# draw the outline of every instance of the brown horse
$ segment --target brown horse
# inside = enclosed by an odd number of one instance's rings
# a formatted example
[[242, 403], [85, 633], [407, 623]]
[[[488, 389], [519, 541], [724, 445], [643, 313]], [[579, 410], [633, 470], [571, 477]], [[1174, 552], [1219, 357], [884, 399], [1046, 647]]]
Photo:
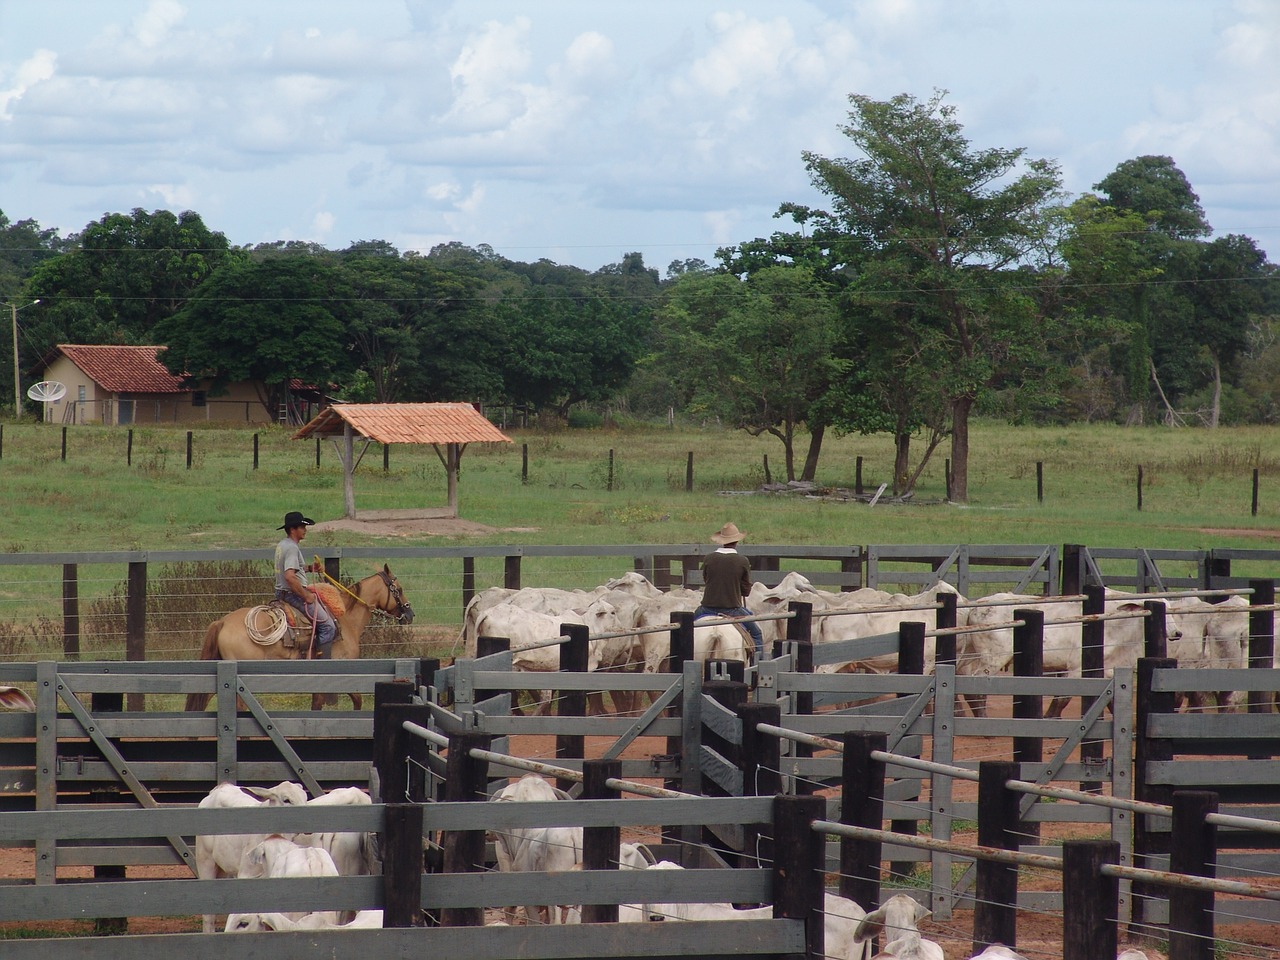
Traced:
[[[355, 598], [346, 597], [347, 611], [337, 618], [338, 633], [331, 647], [331, 658], [336, 659], [357, 659], [360, 655], [360, 637], [376, 608], [405, 624], [412, 623], [414, 614], [409, 602], [405, 599], [399, 583], [385, 564], [381, 570], [359, 581], [352, 590]], [[205, 635], [199, 660], [294, 660], [306, 657], [306, 645], [287, 646], [279, 640], [265, 645], [252, 639], [246, 626], [246, 616], [252, 608], [246, 607], [233, 611], [210, 625]], [[212, 693], [193, 693], [188, 695], [186, 705], [188, 711], [206, 709]], [[351, 693], [354, 709], [360, 709], [362, 697]], [[313, 709], [319, 709], [323, 695], [317, 693], [313, 698]]]

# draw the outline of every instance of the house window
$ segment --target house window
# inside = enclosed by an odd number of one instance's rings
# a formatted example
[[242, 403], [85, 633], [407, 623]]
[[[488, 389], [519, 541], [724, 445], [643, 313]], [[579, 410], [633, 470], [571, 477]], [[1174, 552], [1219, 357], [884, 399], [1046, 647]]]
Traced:
[[86, 385], [78, 385], [78, 396], [77, 398], [79, 403], [85, 402], [86, 398]]
[[192, 407], [205, 407], [207, 403], [207, 395], [206, 391], [200, 390], [192, 392]]

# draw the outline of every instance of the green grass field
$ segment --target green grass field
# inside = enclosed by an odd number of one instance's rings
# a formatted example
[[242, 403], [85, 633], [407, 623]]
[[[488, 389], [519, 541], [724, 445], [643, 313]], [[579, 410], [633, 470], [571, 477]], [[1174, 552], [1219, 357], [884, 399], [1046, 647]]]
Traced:
[[[758, 543], [1082, 542], [1092, 545], [1166, 547], [1253, 546], [1280, 541], [1280, 429], [1257, 427], [1211, 431], [1087, 426], [1037, 429], [978, 423], [973, 431], [968, 505], [944, 504], [943, 453], [930, 462], [912, 504], [867, 504], [758, 493], [766, 455], [775, 481], [784, 479], [780, 443], [718, 428], [643, 428], [542, 433], [510, 431], [513, 445], [470, 446], [463, 455], [459, 507], [462, 518], [499, 529], [456, 542], [569, 544], [647, 542], [701, 542], [726, 519], [733, 519]], [[187, 468], [185, 429], [135, 427], [131, 466], [126, 465], [126, 430], [82, 425], [68, 430], [66, 460], [61, 459], [62, 431], [57, 425], [4, 424], [0, 472], [5, 507], [0, 546], [6, 552], [259, 546], [270, 544], [284, 511], [297, 508], [322, 521], [342, 514], [341, 471], [335, 451], [326, 445], [317, 468], [314, 442], [290, 440], [287, 430], [260, 429], [259, 469], [252, 469], [252, 431], [208, 428], [193, 432], [191, 468]], [[395, 445], [385, 474], [380, 446], [373, 444], [357, 471], [355, 494], [359, 510], [442, 506], [445, 501], [444, 471], [432, 449]], [[864, 486], [870, 491], [890, 477], [892, 448], [887, 436], [828, 438], [816, 478], [824, 487], [853, 487], [856, 456], [863, 456]], [[1251, 515], [1252, 470], [1260, 473], [1259, 514]], [[1036, 461], [1044, 463], [1044, 503], [1036, 500]], [[684, 490], [688, 453], [694, 456], [694, 491]], [[528, 483], [521, 483], [522, 445], [528, 445]], [[1137, 470], [1144, 473], [1142, 510], [1137, 509]], [[613, 454], [613, 485], [608, 490], [610, 450]]]
[[[736, 522], [752, 544], [1085, 544], [1093, 547], [1280, 548], [1280, 429], [1255, 427], [1208, 430], [1090, 426], [1023, 428], [979, 422], [972, 431], [969, 504], [944, 503], [944, 450], [930, 463], [911, 503], [868, 503], [761, 491], [766, 455], [774, 482], [785, 478], [779, 442], [723, 429], [651, 426], [551, 432], [509, 431], [513, 445], [471, 445], [462, 458], [460, 513], [478, 532], [445, 536], [415, 534], [379, 537], [339, 531], [312, 531], [303, 547], [420, 545], [702, 543], [728, 519]], [[284, 512], [299, 508], [319, 522], [342, 517], [341, 469], [335, 450], [326, 443], [316, 466], [316, 445], [275, 426], [259, 429], [259, 467], [253, 469], [253, 429], [194, 429], [188, 468], [186, 428], [134, 427], [131, 465], [126, 463], [127, 429], [79, 425], [66, 431], [66, 459], [60, 425], [3, 424], [0, 482], [4, 502], [0, 546], [5, 553], [271, 547]], [[445, 471], [432, 448], [394, 446], [384, 473], [382, 448], [374, 443], [364, 455], [354, 482], [358, 510], [384, 510], [445, 505]], [[14, 634], [56, 634], [61, 613], [58, 568], [47, 565], [0, 568], [0, 632], [9, 629], [0, 659], [30, 658], [42, 644], [16, 642]], [[404, 560], [393, 565], [420, 614], [414, 632], [455, 629], [460, 617], [460, 564]], [[893, 453], [889, 437], [828, 437], [817, 476], [824, 494], [853, 487], [856, 457], [862, 456], [866, 491], [889, 479]], [[625, 557], [608, 566], [595, 561], [525, 561], [525, 585], [591, 586], [628, 569]], [[92, 565], [81, 569], [81, 605], [120, 593], [123, 565]], [[184, 629], [169, 642], [149, 637], [149, 656], [186, 656], [200, 631]], [[501, 582], [501, 559], [477, 562], [477, 587]], [[1253, 470], [1260, 476], [1259, 513], [1251, 515]], [[1036, 498], [1036, 462], [1043, 463], [1044, 501]], [[694, 490], [685, 491], [686, 463], [693, 453]], [[1137, 509], [1138, 467], [1143, 471], [1143, 509]], [[528, 482], [522, 482], [523, 446], [528, 445]], [[100, 614], [106, 621], [116, 615], [117, 601]]]

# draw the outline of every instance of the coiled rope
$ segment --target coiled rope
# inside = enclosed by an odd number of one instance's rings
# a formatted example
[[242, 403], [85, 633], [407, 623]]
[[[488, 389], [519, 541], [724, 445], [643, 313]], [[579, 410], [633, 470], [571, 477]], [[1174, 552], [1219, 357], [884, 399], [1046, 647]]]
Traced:
[[[250, 608], [246, 614], [245, 621], [246, 631], [250, 639], [256, 644], [262, 646], [268, 646], [280, 641], [285, 634], [289, 626], [287, 617], [281, 608], [265, 605], [261, 605]], [[259, 615], [265, 615], [268, 619], [268, 627], [264, 630], [258, 628], [257, 623]]]

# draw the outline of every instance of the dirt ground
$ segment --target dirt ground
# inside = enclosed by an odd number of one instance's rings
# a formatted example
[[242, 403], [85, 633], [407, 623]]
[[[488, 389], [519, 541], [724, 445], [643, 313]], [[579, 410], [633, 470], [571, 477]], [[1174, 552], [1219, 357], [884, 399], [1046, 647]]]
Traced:
[[311, 528], [315, 531], [337, 531], [379, 537], [429, 536], [446, 537], [482, 536], [503, 532], [518, 533], [535, 532], [537, 528], [525, 527], [493, 527], [460, 518], [438, 518], [416, 517], [400, 511], [364, 512], [358, 519], [341, 519], [317, 523]]

